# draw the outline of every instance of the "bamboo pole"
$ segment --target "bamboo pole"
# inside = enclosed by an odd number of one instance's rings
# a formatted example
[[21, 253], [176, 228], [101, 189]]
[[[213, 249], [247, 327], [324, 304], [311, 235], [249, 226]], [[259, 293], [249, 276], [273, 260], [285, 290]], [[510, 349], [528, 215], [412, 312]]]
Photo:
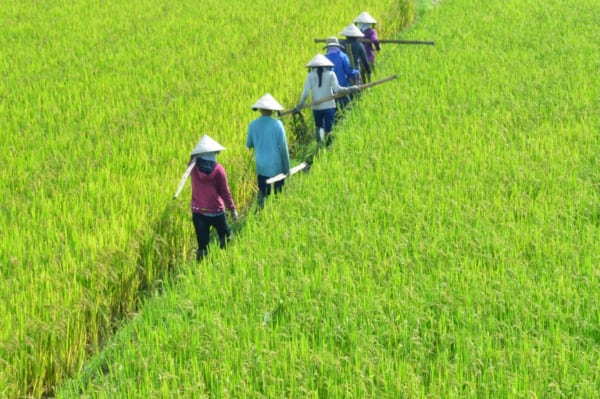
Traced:
[[195, 157], [191, 162], [190, 164], [183, 175], [176, 192], [173, 197], [174, 201], [178, 197], [184, 186], [195, 165]]
[[[301, 108], [307, 108], [338, 98], [348, 95], [348, 91], [343, 91], [323, 98], [319, 100], [311, 102], [310, 104], [304, 104]], [[364, 84], [358, 85], [359, 90], [366, 89], [389, 81], [397, 78], [398, 76], [395, 74], [390, 76], [383, 79]], [[279, 116], [285, 116], [293, 113], [295, 111], [292, 109], [288, 110], [280, 111]]]
[[281, 173], [266, 180], [266, 184], [268, 184], [269, 185], [284, 179], [287, 177], [292, 175], [304, 169], [308, 166], [308, 163], [304, 162], [303, 162], [298, 165], [290, 169], [290, 170], [289, 174], [287, 174]]
[[[425, 45], [433, 45], [436, 43], [433, 41], [409, 40], [395, 39], [381, 39], [377, 41], [381, 44], [402, 44]], [[371, 39], [365, 38], [358, 38], [358, 41], [362, 43], [372, 43]], [[314, 41], [316, 43], [325, 43], [327, 39], [315, 38]]]

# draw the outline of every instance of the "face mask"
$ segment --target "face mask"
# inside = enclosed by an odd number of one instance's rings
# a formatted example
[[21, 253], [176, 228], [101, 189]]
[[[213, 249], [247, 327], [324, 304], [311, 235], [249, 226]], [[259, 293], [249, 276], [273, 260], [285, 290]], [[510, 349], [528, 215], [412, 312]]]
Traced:
[[216, 152], [211, 152], [209, 153], [204, 153], [199, 155], [199, 158], [211, 161], [216, 162]]

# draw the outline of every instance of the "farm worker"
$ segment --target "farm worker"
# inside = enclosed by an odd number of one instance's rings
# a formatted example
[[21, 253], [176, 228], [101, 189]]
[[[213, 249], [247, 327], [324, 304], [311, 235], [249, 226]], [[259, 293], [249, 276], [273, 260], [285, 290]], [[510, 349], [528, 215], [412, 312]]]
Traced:
[[230, 210], [232, 219], [237, 221], [238, 215], [230, 190], [226, 173], [222, 165], [216, 161], [216, 156], [220, 151], [225, 150], [223, 146], [207, 135], [203, 135], [191, 153], [191, 159], [189, 165], [195, 162], [195, 166], [190, 174], [192, 190], [191, 206], [192, 218], [198, 243], [197, 260], [200, 261], [206, 253], [209, 240], [209, 234], [211, 226], [217, 231], [221, 248], [225, 248], [227, 239], [229, 239], [231, 233], [224, 208]]
[[[267, 93], [252, 105], [253, 110], [258, 110], [261, 115], [257, 118], [250, 122], [247, 131], [246, 147], [250, 149], [254, 149], [254, 153], [258, 185], [258, 203], [261, 210], [264, 206], [264, 200], [271, 194], [271, 187], [266, 183], [267, 179], [281, 173], [285, 174], [289, 174], [290, 170], [290, 164], [286, 133], [283, 123], [272, 116], [274, 111], [280, 111], [284, 109], [283, 107], [271, 94]], [[275, 193], [280, 193], [284, 185], [285, 178], [273, 184]]]
[[364, 35], [356, 25], [353, 23], [347, 26], [340, 34], [346, 37], [344, 43], [346, 50], [350, 57], [351, 63], [353, 67], [359, 69], [361, 75], [361, 79], [363, 83], [370, 81], [371, 69], [365, 48], [361, 42], [357, 39], [365, 37]]
[[379, 52], [380, 50], [380, 45], [378, 37], [377, 32], [374, 27], [376, 21], [368, 12], [364, 11], [359, 16], [355, 18], [354, 23], [358, 24], [358, 28], [363, 34], [365, 39], [367, 39], [371, 42], [364, 42], [362, 43], [365, 49], [368, 61], [370, 65], [372, 73], [374, 72], [375, 60], [375, 50]]
[[[326, 46], [323, 48], [327, 50], [325, 55], [333, 64], [333, 70], [340, 86], [350, 86], [354, 81], [358, 80], [359, 74], [358, 69], [354, 69], [352, 68], [347, 54], [343, 51], [343, 47], [335, 36], [333, 36], [326, 39]], [[344, 109], [350, 100], [350, 96], [345, 96], [337, 99], [336, 101], [339, 109]]]
[[[353, 92], [359, 92], [358, 86], [345, 87], [340, 85], [335, 74], [331, 69], [334, 65], [329, 59], [322, 54], [318, 54], [305, 65], [309, 70], [299, 102], [293, 112], [300, 112], [310, 92], [312, 92], [312, 97], [313, 103], [338, 93], [346, 91]], [[319, 148], [324, 140], [327, 147], [331, 142], [330, 134], [334, 122], [336, 107], [335, 99], [333, 99], [312, 106], [312, 110], [315, 124], [317, 144]]]

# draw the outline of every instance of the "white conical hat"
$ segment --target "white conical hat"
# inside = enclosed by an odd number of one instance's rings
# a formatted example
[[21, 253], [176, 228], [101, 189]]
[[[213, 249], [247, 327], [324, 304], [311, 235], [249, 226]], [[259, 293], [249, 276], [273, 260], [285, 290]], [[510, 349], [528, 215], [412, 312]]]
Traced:
[[203, 135], [191, 153], [191, 155], [197, 155], [207, 153], [218, 152], [226, 149], [224, 147], [213, 139], [207, 135]]
[[262, 109], [267, 110], [280, 111], [285, 109], [270, 93], [267, 93], [258, 100], [252, 107], [253, 110]]
[[345, 36], [348, 37], [364, 37], [364, 35], [357, 26], [352, 23], [347, 26], [340, 34]]
[[309, 61], [306, 65], [306, 67], [333, 67], [334, 65], [329, 59], [322, 54], [319, 53]]
[[355, 18], [354, 22], [357, 23], [361, 23], [374, 24], [378, 22], [366, 11], [363, 11], [359, 16]]

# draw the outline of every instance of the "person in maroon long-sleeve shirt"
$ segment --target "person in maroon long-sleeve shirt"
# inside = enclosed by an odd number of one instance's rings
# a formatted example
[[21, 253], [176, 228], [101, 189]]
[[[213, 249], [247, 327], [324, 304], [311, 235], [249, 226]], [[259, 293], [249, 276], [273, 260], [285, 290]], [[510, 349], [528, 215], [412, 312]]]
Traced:
[[235, 204], [232, 197], [224, 167], [216, 161], [216, 155], [226, 148], [205, 134], [191, 153], [190, 165], [193, 161], [196, 165], [190, 173], [192, 189], [191, 207], [192, 217], [198, 243], [197, 260], [200, 261], [206, 254], [210, 236], [210, 227], [216, 228], [221, 248], [225, 248], [227, 240], [231, 233], [227, 220], [225, 209], [230, 210], [232, 219], [236, 220], [238, 216]]

